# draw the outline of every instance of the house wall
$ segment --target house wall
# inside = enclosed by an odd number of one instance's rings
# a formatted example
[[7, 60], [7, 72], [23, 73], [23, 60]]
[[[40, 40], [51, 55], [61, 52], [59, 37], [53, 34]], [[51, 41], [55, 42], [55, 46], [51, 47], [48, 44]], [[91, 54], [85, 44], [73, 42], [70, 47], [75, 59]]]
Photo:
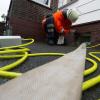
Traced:
[[88, 32], [91, 33], [91, 41], [93, 44], [98, 43], [100, 43], [100, 21], [96, 21], [96, 22], [87, 23], [79, 25], [73, 26], [72, 28], [77, 30], [80, 34], [83, 34]]
[[58, 4], [58, 0], [51, 0], [51, 4], [50, 8], [37, 3], [30, 0], [12, 0], [11, 3], [8, 14], [9, 18], [11, 19], [9, 20], [12, 27], [13, 35], [21, 35], [21, 36], [26, 38], [31, 37], [38, 41], [42, 41], [45, 40], [45, 33], [42, 31], [41, 22], [45, 14], [46, 16], [49, 13], [51, 13], [57, 9]]
[[1, 22], [0, 23], [0, 35], [3, 35], [3, 33], [5, 29], [5, 23]]

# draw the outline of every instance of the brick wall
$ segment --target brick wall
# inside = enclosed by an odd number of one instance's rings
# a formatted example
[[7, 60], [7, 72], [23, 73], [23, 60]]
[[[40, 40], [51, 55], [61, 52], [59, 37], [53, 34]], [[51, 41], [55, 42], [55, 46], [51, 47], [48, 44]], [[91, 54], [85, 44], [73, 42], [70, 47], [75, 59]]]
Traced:
[[73, 26], [73, 28], [77, 30], [80, 34], [85, 34], [83, 33], [90, 32], [91, 34], [91, 39], [92, 43], [100, 43], [100, 21], [95, 21], [97, 22], [92, 22], [80, 25], [76, 26]]
[[57, 8], [58, 4], [58, 0], [52, 0], [51, 5], [51, 7], [49, 8], [41, 5], [32, 1], [28, 0], [12, 0], [11, 3], [9, 10], [8, 15], [10, 18], [10, 23], [12, 27], [13, 35], [21, 35], [23, 37], [32, 37], [37, 40], [39, 41], [43, 40], [41, 41], [45, 40], [45, 33], [43, 33], [41, 25], [41, 22], [43, 18], [43, 16], [48, 14], [49, 13], [54, 12]]
[[0, 23], [0, 35], [4, 35], [3, 34], [5, 27], [5, 23], [1, 22]]

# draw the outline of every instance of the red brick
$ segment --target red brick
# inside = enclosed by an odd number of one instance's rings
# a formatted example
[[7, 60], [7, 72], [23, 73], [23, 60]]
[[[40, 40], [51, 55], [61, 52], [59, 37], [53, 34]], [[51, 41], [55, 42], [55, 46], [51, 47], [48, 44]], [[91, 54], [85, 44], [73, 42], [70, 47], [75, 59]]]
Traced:
[[13, 35], [21, 35], [21, 36], [26, 38], [27, 37], [32, 37], [39, 41], [43, 40], [41, 41], [45, 40], [45, 35], [42, 30], [41, 23], [42, 20], [45, 14], [46, 16], [49, 12], [50, 13], [54, 12], [57, 8], [58, 4], [58, 0], [52, 0], [51, 5], [51, 7], [49, 8], [36, 3], [31, 1], [32, 0], [11, 0], [11, 3], [8, 15], [10, 18], [10, 23], [12, 27]]

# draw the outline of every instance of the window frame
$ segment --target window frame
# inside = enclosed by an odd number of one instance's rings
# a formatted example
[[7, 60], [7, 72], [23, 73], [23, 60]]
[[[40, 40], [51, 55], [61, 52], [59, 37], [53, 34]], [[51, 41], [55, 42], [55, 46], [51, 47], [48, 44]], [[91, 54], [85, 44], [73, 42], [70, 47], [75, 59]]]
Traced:
[[48, 0], [48, 4], [45, 4], [39, 0], [30, 0], [34, 2], [42, 5], [50, 8], [51, 4], [51, 0]]

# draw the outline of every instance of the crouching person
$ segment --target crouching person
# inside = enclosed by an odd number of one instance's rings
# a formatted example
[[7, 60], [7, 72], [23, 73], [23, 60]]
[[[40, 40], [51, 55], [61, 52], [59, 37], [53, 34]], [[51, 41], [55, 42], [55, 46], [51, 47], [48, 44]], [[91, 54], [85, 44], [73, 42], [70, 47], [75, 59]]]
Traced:
[[76, 10], [71, 9], [67, 9], [65, 10], [61, 10], [56, 12], [49, 16], [47, 16], [43, 19], [42, 24], [43, 28], [46, 33], [47, 37], [47, 43], [51, 45], [57, 44], [60, 45], [65, 44], [67, 43], [66, 39], [67, 41], [67, 37], [70, 32], [70, 30], [72, 23], [73, 23], [77, 20], [79, 16]]

